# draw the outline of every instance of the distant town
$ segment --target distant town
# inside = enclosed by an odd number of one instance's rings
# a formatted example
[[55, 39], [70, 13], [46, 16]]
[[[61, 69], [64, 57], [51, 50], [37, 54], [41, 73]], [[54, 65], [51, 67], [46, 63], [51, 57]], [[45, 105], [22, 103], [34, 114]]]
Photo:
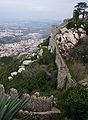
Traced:
[[29, 36], [31, 36], [31, 38], [27, 40], [22, 40], [19, 42], [10, 43], [6, 44], [1, 44], [0, 47], [0, 57], [8, 56], [12, 56], [17, 55], [24, 52], [24, 53], [27, 52], [25, 53], [29, 52], [28, 53], [32, 50], [36, 49], [36, 48], [38, 45], [39, 44], [42, 42], [44, 42], [42, 41], [44, 40], [37, 37], [41, 35], [38, 33], [32, 33], [31, 35], [31, 32]]
[[50, 24], [42, 23], [44, 24], [40, 23], [41, 24], [37, 23], [39, 24], [34, 23], [30, 23], [30, 26], [27, 22], [26, 24], [16, 24], [12, 25], [14, 24], [8, 25], [10, 24], [5, 24], [4, 26], [0, 25], [0, 57], [11, 56], [16, 56], [20, 54], [29, 54], [32, 50], [36, 49], [39, 44], [47, 37], [48, 37], [50, 26]]

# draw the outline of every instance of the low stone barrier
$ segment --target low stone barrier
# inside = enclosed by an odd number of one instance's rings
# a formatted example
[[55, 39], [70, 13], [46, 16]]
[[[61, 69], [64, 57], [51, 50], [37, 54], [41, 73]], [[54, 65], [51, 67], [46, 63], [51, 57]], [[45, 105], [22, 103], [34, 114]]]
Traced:
[[65, 120], [64, 116], [65, 115], [61, 113], [59, 109], [58, 111], [58, 109], [53, 107], [51, 110], [52, 111], [42, 112], [29, 112], [20, 110], [19, 113], [19, 117], [20, 119], [23, 115], [23, 117], [26, 116], [27, 116], [28, 120]]
[[[31, 111], [34, 112], [42, 112], [51, 111], [51, 110], [53, 106], [55, 101], [54, 102], [54, 97], [52, 96], [48, 97], [42, 96], [39, 95], [39, 92], [36, 92], [34, 95], [30, 96], [30, 95], [26, 93], [22, 95], [22, 98], [28, 99], [28, 102], [23, 106], [23, 110], [25, 110], [29, 112]], [[10, 90], [9, 97], [10, 95], [11, 99], [16, 99], [14, 98], [19, 97], [18, 92], [16, 89], [12, 88]], [[4, 86], [1, 84], [0, 85], [0, 94], [4, 94], [5, 92]]]
[[[49, 97], [41, 96], [40, 96], [39, 92], [36, 92], [34, 95], [30, 96], [30, 95], [26, 93], [22, 95], [22, 98], [28, 99], [28, 101], [18, 113], [17, 116], [18, 120], [21, 118], [26, 117], [24, 116], [28, 116], [29, 120], [61, 120], [62, 116], [63, 116], [61, 112], [56, 108], [54, 108], [54, 103], [55, 103], [53, 95]], [[7, 95], [11, 97], [11, 99], [15, 99], [15, 98], [19, 97], [18, 92], [16, 89], [12, 88], [11, 87], [9, 95]], [[5, 90], [3, 85], [1, 83], [0, 86], [0, 95], [3, 94], [5, 94]]]

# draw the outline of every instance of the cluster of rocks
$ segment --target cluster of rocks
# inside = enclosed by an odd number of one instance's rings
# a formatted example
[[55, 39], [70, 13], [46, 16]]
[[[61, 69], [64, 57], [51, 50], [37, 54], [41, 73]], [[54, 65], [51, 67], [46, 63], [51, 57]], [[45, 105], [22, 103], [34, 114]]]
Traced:
[[22, 65], [21, 67], [20, 65], [18, 71], [11, 72], [10, 76], [8, 76], [8, 80], [11, 81], [9, 80], [13, 80], [13, 77], [18, 75], [18, 73], [23, 73], [21, 72], [25, 70], [25, 66]]
[[81, 25], [81, 28], [77, 29], [79, 30], [72, 28], [73, 29], [68, 29], [65, 27], [60, 29], [58, 28], [59, 33], [56, 34], [55, 38], [54, 38], [58, 46], [59, 50], [62, 56], [63, 54], [64, 57], [68, 56], [70, 49], [74, 47], [79, 41], [81, 39], [85, 37], [86, 35], [86, 33], [83, 29], [83, 27], [85, 26]]
[[8, 78], [9, 81], [13, 79], [13, 77], [21, 73], [23, 72], [21, 71], [25, 71], [26, 68], [25, 67], [32, 63], [33, 62], [35, 62], [29, 59], [26, 60], [24, 60], [21, 66], [19, 66], [18, 70], [11, 73], [9, 77]]

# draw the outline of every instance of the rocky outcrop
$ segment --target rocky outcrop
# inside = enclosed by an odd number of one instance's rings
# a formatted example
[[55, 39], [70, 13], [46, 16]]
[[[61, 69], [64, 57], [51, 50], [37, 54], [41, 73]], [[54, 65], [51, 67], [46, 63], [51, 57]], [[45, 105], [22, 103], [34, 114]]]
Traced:
[[72, 81], [71, 75], [67, 66], [65, 63], [64, 58], [63, 60], [63, 56], [65, 59], [68, 55], [71, 48], [72, 48], [78, 43], [79, 39], [85, 37], [86, 33], [83, 29], [83, 27], [81, 24], [81, 28], [77, 29], [79, 30], [75, 29], [67, 29], [66, 26], [68, 23], [68, 21], [64, 21], [66, 22], [62, 22], [64, 23], [60, 25], [52, 25], [51, 36], [50, 40], [49, 45], [53, 51], [56, 50], [56, 62], [58, 69], [57, 85], [58, 89], [67, 89], [71, 87], [76, 85], [76, 83], [73, 79]]

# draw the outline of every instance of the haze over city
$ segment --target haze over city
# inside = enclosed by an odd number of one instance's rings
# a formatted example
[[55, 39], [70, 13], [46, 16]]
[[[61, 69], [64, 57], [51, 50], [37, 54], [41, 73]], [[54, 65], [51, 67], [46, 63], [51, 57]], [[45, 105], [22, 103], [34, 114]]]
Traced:
[[[80, 0], [0, 0], [0, 20], [15, 20], [13, 19], [18, 20], [25, 20], [29, 19], [34, 20], [56, 20], [60, 19], [58, 20], [63, 20], [65, 18], [72, 17], [72, 11], [75, 4], [76, 6], [77, 2], [80, 2]], [[84, 1], [87, 2], [87, 0]]]

